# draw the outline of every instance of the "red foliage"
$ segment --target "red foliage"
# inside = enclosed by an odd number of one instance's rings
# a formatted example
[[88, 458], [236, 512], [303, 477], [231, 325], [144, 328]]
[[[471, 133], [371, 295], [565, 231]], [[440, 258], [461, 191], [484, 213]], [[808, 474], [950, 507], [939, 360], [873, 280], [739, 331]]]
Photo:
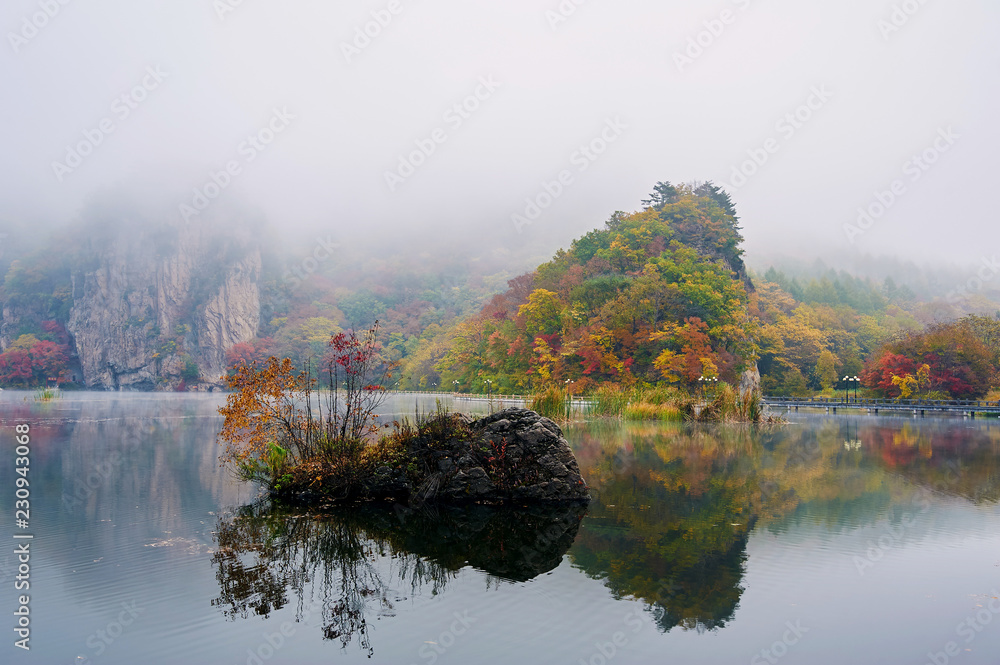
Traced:
[[11, 384], [17, 382], [27, 385], [29, 381], [33, 376], [31, 357], [29, 352], [22, 349], [15, 349], [0, 355], [0, 382], [7, 384]]
[[273, 344], [273, 338], [265, 338], [237, 344], [226, 352], [226, 362], [228, 367], [233, 370], [243, 365], [251, 366], [255, 365], [262, 365], [270, 357]]
[[953, 399], [975, 399], [983, 396], [997, 380], [997, 369], [992, 360], [991, 352], [968, 325], [960, 321], [955, 323], [935, 326], [922, 333], [912, 335], [886, 345], [867, 365], [862, 374], [862, 384], [888, 397], [897, 397], [901, 394], [899, 388], [892, 385], [892, 376], [915, 375], [918, 368], [925, 364], [930, 367], [930, 390], [946, 393]]
[[66, 373], [68, 362], [68, 347], [46, 340], [35, 342], [29, 350], [13, 349], [0, 355], [0, 383], [6, 384], [37, 385], [45, 384], [48, 378], [63, 379]]
[[65, 372], [68, 359], [65, 348], [53, 342], [47, 341], [39, 341], [31, 347], [30, 354], [35, 376], [43, 381], [51, 377], [58, 377]]
[[914, 361], [902, 355], [886, 351], [872, 361], [870, 361], [861, 374], [862, 385], [869, 388], [879, 391], [886, 396], [895, 398], [900, 396], [900, 389], [892, 383], [893, 376], [903, 376], [916, 373], [917, 367]]

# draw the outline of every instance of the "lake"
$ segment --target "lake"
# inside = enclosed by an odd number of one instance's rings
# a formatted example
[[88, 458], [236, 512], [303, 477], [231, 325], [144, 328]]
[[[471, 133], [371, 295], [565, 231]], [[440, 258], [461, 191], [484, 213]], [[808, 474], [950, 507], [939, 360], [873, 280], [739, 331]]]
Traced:
[[[1000, 429], [999, 421], [790, 414], [791, 425], [768, 429], [597, 421], [563, 428], [595, 493], [590, 507], [505, 509], [479, 507], [430, 511], [399, 505], [367, 506], [320, 515], [274, 511], [257, 501], [255, 487], [232, 480], [217, 462], [220, 395], [71, 393], [42, 404], [30, 392], [0, 392], [0, 430], [7, 453], [0, 464], [0, 496], [6, 545], [0, 553], [1, 608], [8, 618], [1, 662], [58, 665], [160, 663], [258, 665], [279, 663], [496, 664], [764, 663], [995, 664], [1000, 656]], [[31, 533], [30, 598], [30, 653], [14, 647], [18, 533]], [[15, 426], [30, 425], [30, 529], [15, 528]], [[394, 397], [385, 413], [433, 409], [433, 397]], [[455, 409], [482, 411], [485, 403], [460, 401]]]

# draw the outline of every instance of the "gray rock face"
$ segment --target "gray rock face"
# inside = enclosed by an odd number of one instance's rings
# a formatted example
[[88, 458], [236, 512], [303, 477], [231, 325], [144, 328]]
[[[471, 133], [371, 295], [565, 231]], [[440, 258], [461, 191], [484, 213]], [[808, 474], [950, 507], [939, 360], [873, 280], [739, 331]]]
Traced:
[[749, 391], [758, 395], [762, 395], [761, 379], [760, 372], [755, 362], [752, 367], [743, 372], [740, 379], [739, 390], [740, 394], [745, 396]]
[[225, 352], [235, 344], [252, 339], [259, 328], [261, 255], [257, 247], [192, 227], [177, 227], [157, 230], [156, 235], [142, 230], [122, 233], [93, 243], [86, 251], [92, 257], [88, 269], [73, 274], [73, 304], [67, 328], [75, 343], [85, 384], [91, 388], [149, 390], [172, 387], [191, 363], [198, 367], [198, 379], [187, 383], [220, 384], [225, 368]]
[[472, 433], [468, 439], [453, 439], [443, 442], [420, 441], [410, 451], [431, 471], [412, 495], [416, 502], [435, 500], [449, 502], [503, 502], [586, 501], [590, 499], [589, 488], [581, 475], [576, 458], [558, 426], [552, 421], [526, 409], [511, 408], [473, 422], [465, 421]]

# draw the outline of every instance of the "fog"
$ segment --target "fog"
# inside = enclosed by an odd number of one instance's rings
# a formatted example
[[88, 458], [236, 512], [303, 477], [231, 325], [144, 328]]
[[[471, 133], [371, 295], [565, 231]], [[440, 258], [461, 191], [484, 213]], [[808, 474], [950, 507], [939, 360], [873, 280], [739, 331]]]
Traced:
[[502, 3], [395, 0], [337, 3], [303, 0], [172, 0], [168, 4], [99, 0], [11, 0], [0, 11], [4, 40], [0, 62], [2, 148], [0, 226], [41, 229], [73, 221], [96, 198], [143, 191], [164, 217], [197, 225], [217, 206], [242, 205], [290, 236], [326, 233], [348, 242], [392, 238], [433, 247], [438, 240], [543, 256], [604, 222], [614, 210], [635, 210], [657, 181], [714, 181], [730, 191], [741, 215], [749, 261], [759, 265], [770, 257], [821, 258], [886, 255], [925, 262], [976, 264], [995, 247], [998, 235], [993, 194], [1000, 128], [996, 125], [1000, 6], [986, 0], [804, 2], [800, 0], [721, 0], [697, 3], [656, 0], [508, 0]]

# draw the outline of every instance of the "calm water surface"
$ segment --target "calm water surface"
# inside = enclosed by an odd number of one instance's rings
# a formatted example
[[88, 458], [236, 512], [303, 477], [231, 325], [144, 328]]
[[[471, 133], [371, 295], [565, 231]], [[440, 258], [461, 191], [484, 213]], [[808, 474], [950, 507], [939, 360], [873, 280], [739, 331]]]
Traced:
[[[6, 454], [0, 462], [0, 509], [6, 546], [0, 551], [0, 608], [8, 618], [0, 662], [54, 665], [111, 664], [434, 663], [723, 663], [932, 663], [997, 664], [1000, 653], [1000, 427], [996, 421], [793, 415], [793, 424], [775, 430], [598, 422], [565, 428], [596, 498], [587, 509], [414, 511], [404, 506], [374, 506], [322, 515], [276, 512], [257, 502], [254, 487], [232, 481], [217, 465], [220, 395], [77, 393], [42, 405], [23, 392], [0, 392], [0, 430]], [[32, 651], [13, 647], [14, 424], [31, 424]], [[427, 410], [434, 399], [407, 396], [388, 409], [412, 413], [416, 399]]]

